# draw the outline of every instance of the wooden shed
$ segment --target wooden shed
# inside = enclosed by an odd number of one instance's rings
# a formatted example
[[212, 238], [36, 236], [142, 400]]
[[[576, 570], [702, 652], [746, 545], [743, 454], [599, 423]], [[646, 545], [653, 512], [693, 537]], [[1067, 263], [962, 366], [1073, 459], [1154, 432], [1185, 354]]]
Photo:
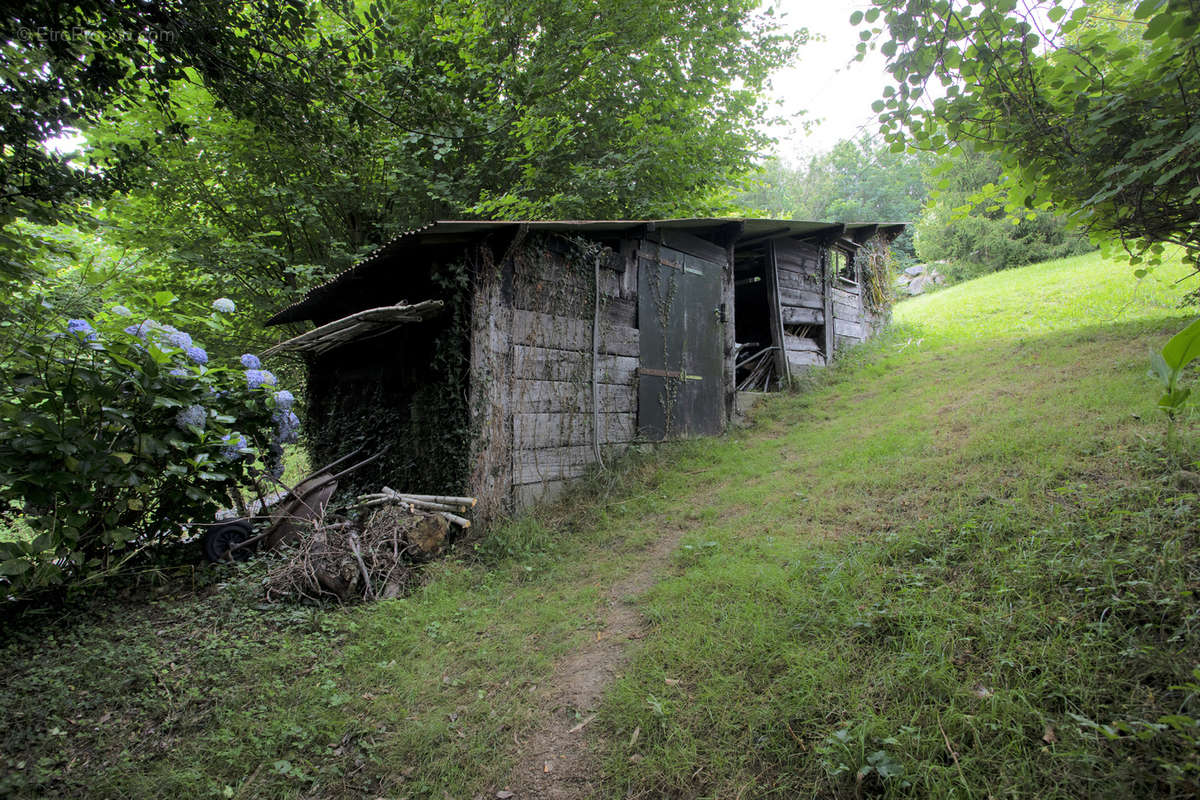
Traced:
[[617, 455], [632, 443], [721, 433], [731, 417], [739, 384], [775, 389], [798, 370], [824, 364], [838, 348], [867, 338], [876, 323], [864, 301], [859, 251], [897, 234], [903, 227], [750, 219], [690, 219], [650, 221], [440, 222], [403, 234], [267, 321], [269, 325], [311, 320], [317, 327], [272, 349], [304, 352], [308, 369], [308, 431], [316, 462], [361, 443], [371, 450], [389, 449], [373, 471], [356, 476], [365, 489], [386, 485], [405, 491], [477, 496], [476, 524], [553, 493], [601, 459]]

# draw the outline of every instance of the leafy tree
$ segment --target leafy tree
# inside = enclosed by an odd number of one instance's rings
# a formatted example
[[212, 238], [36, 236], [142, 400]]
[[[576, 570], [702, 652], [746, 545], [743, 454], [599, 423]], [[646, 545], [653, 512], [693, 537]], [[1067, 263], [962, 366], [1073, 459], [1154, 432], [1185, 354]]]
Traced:
[[948, 261], [947, 275], [955, 279], [962, 279], [1002, 269], [1076, 254], [1092, 249], [1085, 236], [1069, 230], [1064, 217], [1046, 210], [1024, 210], [1018, 216], [1006, 212], [1002, 187], [1004, 180], [1000, 163], [989, 154], [976, 152], [968, 145], [945, 155], [931, 171], [930, 181], [939, 180], [937, 190], [933, 192], [913, 229], [917, 255], [924, 261]]
[[[893, 152], [881, 141], [865, 136], [840, 141], [829, 151], [813, 157], [802, 168], [793, 168], [778, 159], [767, 160], [753, 180], [751, 188], [740, 196], [739, 202], [757, 213], [787, 218], [855, 222], [909, 222], [916, 219], [928, 195], [925, 174], [929, 158], [920, 153]], [[912, 234], [906, 231], [894, 244], [896, 250], [911, 257], [913, 253]]]
[[1178, 243], [1200, 258], [1200, 34], [1200, 0], [1142, 0], [1136, 3], [1053, 0], [999, 0], [974, 5], [950, 0], [874, 0], [872, 9], [852, 15], [851, 22], [882, 23], [874, 31], [895, 82], [876, 105], [887, 140], [898, 150], [910, 145], [939, 151], [955, 141], [995, 155], [1008, 174], [1007, 197], [1011, 208], [1058, 207], [1099, 238], [1118, 236], [1136, 256], [1159, 253], [1164, 242]]
[[[203, 83], [224, 106], [235, 109], [264, 104], [270, 96], [255, 90], [273, 42], [296, 36], [307, 25], [307, 10], [303, 0], [255, 0], [249, 3], [229, 3], [224, 0], [170, 0], [148, 3], [137, 0], [83, 0], [66, 4], [50, 0], [28, 0], [6, 4], [3, 14], [4, 35], [0, 45], [0, 246], [0, 275], [21, 275], [29, 248], [39, 241], [14, 222], [22, 220], [43, 224], [85, 220], [79, 203], [104, 197], [125, 184], [124, 167], [134, 162], [157, 140], [183, 131], [173, 112], [173, 90], [185, 82]], [[81, 161], [78, 153], [61, 152], [46, 143], [89, 125], [113, 111], [124, 111], [150, 103], [162, 111], [163, 125], [141, 138], [122, 141], [105, 151], [104, 157]]]
[[[176, 115], [188, 127], [189, 139], [168, 143], [144, 163], [136, 191], [113, 206], [113, 219], [124, 221], [133, 241], [171, 256], [183, 274], [208, 273], [221, 291], [270, 306], [348, 263], [398, 232], [440, 217], [646, 217], [707, 213], [728, 207], [722, 193], [731, 176], [746, 170], [766, 139], [759, 124], [767, 111], [758, 97], [772, 69], [788, 60], [802, 37], [786, 36], [748, 0], [721, 2], [600, 0], [586, 6], [564, 0], [536, 0], [530, 3], [396, 0], [359, 7], [326, 5], [310, 37], [279, 56], [275, 93], [291, 105], [285, 113], [233, 114], [202, 90], [190, 89]], [[87, 132], [98, 153], [162, 127], [154, 107], [142, 107], [111, 126]]]

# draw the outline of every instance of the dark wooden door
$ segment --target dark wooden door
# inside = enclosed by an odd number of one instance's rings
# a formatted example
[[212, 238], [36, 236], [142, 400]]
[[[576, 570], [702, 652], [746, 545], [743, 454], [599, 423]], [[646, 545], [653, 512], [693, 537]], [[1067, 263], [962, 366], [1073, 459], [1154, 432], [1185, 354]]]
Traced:
[[640, 361], [638, 373], [638, 432], [647, 439], [660, 440], [682, 436], [718, 434], [723, 430], [723, 334], [720, 312], [723, 265], [652, 242], [642, 242], [639, 248], [638, 293], [638, 316], [640, 340]]

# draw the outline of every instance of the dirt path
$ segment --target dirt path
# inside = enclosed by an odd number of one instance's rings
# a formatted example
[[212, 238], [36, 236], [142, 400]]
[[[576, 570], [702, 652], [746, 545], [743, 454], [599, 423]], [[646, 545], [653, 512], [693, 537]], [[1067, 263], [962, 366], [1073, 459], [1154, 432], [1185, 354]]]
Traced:
[[503, 790], [493, 796], [524, 800], [581, 800], [593, 796], [597, 775], [588, 745], [587, 724], [592, 719], [604, 690], [612, 681], [627, 659], [629, 641], [643, 636], [644, 622], [630, 600], [643, 594], [657, 582], [658, 574], [678, 544], [683, 531], [669, 532], [648, 550], [634, 573], [612, 586], [607, 595], [607, 609], [603, 627], [597, 638], [562, 659], [544, 695], [545, 720], [541, 728], [523, 743], [517, 765]]

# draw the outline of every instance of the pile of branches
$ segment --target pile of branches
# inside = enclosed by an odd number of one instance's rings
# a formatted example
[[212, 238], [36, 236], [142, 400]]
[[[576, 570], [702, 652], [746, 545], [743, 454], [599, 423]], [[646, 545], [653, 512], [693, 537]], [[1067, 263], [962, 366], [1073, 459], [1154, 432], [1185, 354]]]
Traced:
[[460, 515], [476, 502], [473, 498], [407, 495], [385, 488], [382, 493], [360, 496], [359, 503], [344, 516], [321, 513], [316, 519], [296, 521], [286, 557], [270, 570], [265, 583], [267, 601], [298, 600], [347, 602], [357, 600], [391, 599], [404, 595], [415, 582], [415, 571], [420, 564], [442, 553], [453, 525], [467, 529], [471, 522]]
[[735, 369], [748, 371], [745, 377], [737, 385], [737, 391], [769, 391], [775, 379], [775, 362], [772, 354], [779, 348], [772, 346], [762, 348], [737, 362]]

